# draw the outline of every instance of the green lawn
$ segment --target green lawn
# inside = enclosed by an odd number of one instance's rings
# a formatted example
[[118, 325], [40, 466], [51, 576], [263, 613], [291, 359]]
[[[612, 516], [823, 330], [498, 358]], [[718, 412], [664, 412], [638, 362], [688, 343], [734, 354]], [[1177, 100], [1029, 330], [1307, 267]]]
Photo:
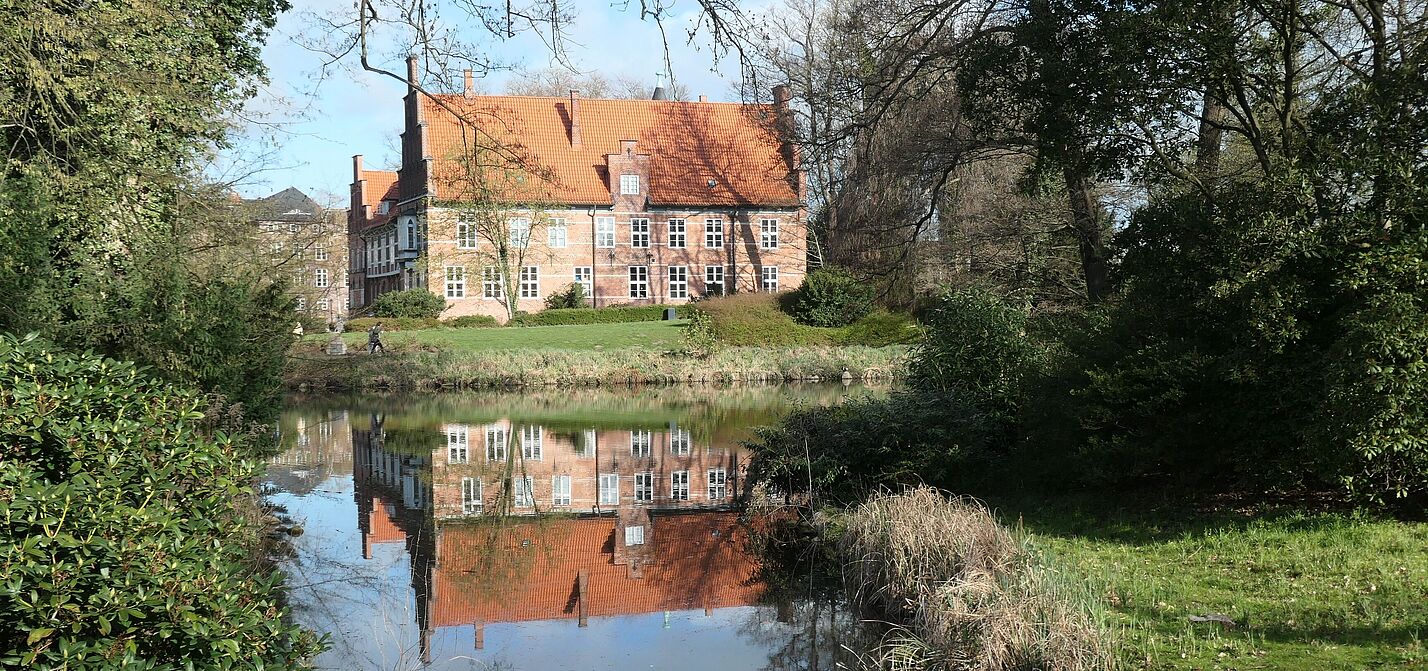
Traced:
[[[1075, 574], [1086, 576], [1110, 609], [1109, 614], [1125, 639], [1131, 667], [1170, 669], [1428, 669], [1428, 649], [1421, 638], [1428, 634], [1428, 524], [1371, 518], [1348, 513], [1308, 513], [1288, 511], [1163, 514], [1140, 510], [1088, 513], [1083, 509], [1001, 505], [1003, 516], [1014, 524], [1019, 517], [1038, 543]], [[1190, 615], [1226, 614], [1237, 623], [1233, 628], [1189, 621]]]
[[[441, 328], [410, 331], [388, 331], [383, 334], [384, 344], [396, 350], [409, 343], [439, 347], [458, 352], [471, 352], [518, 349], [581, 350], [641, 348], [662, 350], [678, 347], [685, 320], [581, 325], [487, 328]], [[350, 347], [365, 347], [367, 339], [366, 333], [345, 333], [344, 339]], [[324, 343], [329, 336], [317, 335], [311, 338]]]

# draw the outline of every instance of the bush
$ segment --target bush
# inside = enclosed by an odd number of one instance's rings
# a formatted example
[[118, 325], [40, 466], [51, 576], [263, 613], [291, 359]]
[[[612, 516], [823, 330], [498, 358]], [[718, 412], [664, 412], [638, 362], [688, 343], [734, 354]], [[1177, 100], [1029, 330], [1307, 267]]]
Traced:
[[366, 332], [375, 324], [381, 323], [383, 329], [389, 331], [408, 331], [442, 327], [443, 322], [433, 318], [359, 318], [345, 321], [344, 331], [351, 332]]
[[413, 289], [402, 291], [388, 292], [380, 295], [372, 305], [373, 316], [391, 318], [414, 318], [437, 319], [446, 306], [445, 299], [424, 289]]
[[825, 327], [839, 327], [849, 325], [868, 315], [873, 310], [874, 288], [871, 284], [857, 279], [843, 271], [834, 269], [819, 269], [808, 274], [799, 288], [788, 295], [788, 311], [795, 321], [805, 325]]
[[696, 307], [710, 316], [715, 336], [724, 344], [734, 346], [811, 346], [832, 344], [832, 331], [798, 324], [786, 313], [780, 310], [775, 296], [767, 293], [740, 293], [723, 297], [700, 301]]
[[495, 318], [488, 315], [466, 315], [443, 321], [442, 325], [453, 328], [487, 328], [500, 326], [500, 324]]
[[590, 305], [582, 283], [570, 283], [564, 290], [552, 294], [546, 298], [545, 305], [547, 309], [569, 309], [584, 308]]
[[671, 306], [657, 305], [646, 306], [616, 306], [601, 308], [548, 309], [534, 314], [519, 313], [508, 324], [513, 326], [573, 325], [588, 324], [619, 323], [662, 320], [666, 309], [673, 306], [680, 318], [688, 318], [694, 309], [688, 305]]
[[259, 468], [231, 438], [205, 436], [199, 428], [205, 407], [201, 398], [141, 372], [136, 366], [91, 355], [70, 355], [32, 338], [21, 340], [0, 334], [0, 493], [0, 519], [0, 559], [6, 588], [0, 591], [0, 665], [29, 668], [231, 668], [239, 658], [247, 665], [278, 669], [298, 668], [321, 647], [311, 634], [287, 624], [280, 578], [261, 565], [257, 547], [265, 530], [242, 506], [256, 502], [251, 486]]
[[847, 346], [858, 345], [876, 347], [915, 343], [923, 331], [910, 316], [878, 310], [839, 330], [833, 337], [835, 344]]

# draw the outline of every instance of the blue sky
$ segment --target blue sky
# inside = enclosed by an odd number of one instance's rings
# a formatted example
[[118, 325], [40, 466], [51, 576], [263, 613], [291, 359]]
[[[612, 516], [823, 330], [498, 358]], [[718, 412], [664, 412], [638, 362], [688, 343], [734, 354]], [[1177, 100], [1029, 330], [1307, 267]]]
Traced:
[[[271, 83], [249, 104], [247, 117], [260, 121], [246, 125], [236, 146], [224, 152], [213, 171], [221, 178], [234, 181], [241, 196], [259, 198], [293, 185], [325, 204], [345, 206], [353, 154], [362, 154], [368, 168], [395, 166], [395, 138], [402, 125], [401, 97], [406, 91], [400, 82], [360, 70], [355, 56], [321, 76], [324, 57], [300, 45], [314, 36], [312, 13], [351, 11], [352, 0], [308, 0], [281, 17], [263, 52]], [[639, 19], [637, 8], [626, 8], [623, 0], [573, 0], [576, 17], [569, 31], [571, 61], [581, 72], [597, 71], [610, 77], [625, 75], [653, 82], [656, 73], [663, 70], [663, 52], [657, 26]], [[708, 43], [684, 44], [691, 14], [667, 22], [675, 78], [691, 98], [706, 93], [713, 100], [734, 100], [737, 63], [721, 61], [717, 73]], [[484, 34], [469, 37], [483, 40], [497, 58], [529, 69], [555, 66], [546, 47], [535, 36], [523, 35], [501, 43]], [[487, 92], [501, 93], [510, 73], [496, 71], [481, 84]], [[395, 73], [405, 71], [399, 54], [392, 54], [380, 64]]]

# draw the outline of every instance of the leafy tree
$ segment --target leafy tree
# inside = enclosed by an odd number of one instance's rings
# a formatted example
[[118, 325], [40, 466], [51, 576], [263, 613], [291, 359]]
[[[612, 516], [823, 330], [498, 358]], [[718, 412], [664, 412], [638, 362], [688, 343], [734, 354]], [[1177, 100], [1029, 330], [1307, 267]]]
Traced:
[[868, 315], [873, 310], [874, 287], [842, 271], [831, 269], [820, 269], [807, 274], [801, 286], [789, 296], [789, 312], [797, 322], [808, 325], [826, 327], [837, 327], [849, 325]]

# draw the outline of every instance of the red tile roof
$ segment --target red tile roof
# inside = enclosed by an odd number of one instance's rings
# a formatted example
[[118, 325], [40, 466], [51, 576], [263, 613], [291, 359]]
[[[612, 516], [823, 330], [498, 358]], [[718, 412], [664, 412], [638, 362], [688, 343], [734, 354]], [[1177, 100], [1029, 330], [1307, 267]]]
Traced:
[[463, 154], [462, 126], [444, 104], [480, 126], [488, 137], [508, 146], [539, 173], [548, 175], [552, 185], [548, 197], [556, 202], [575, 204], [610, 204], [611, 190], [606, 173], [606, 155], [621, 152], [620, 140], [637, 140], [636, 152], [651, 155], [649, 195], [653, 205], [694, 206], [744, 206], [797, 207], [801, 198], [773, 130], [774, 106], [641, 100], [578, 99], [581, 146], [571, 147], [570, 99], [553, 97], [440, 95], [437, 103], [423, 96], [421, 118], [428, 122], [426, 152], [435, 162], [437, 196], [442, 198], [441, 170]]
[[608, 518], [530, 520], [503, 527], [447, 525], [439, 535], [432, 615], [433, 626], [578, 618], [577, 582], [581, 570], [588, 572], [586, 614], [592, 617], [755, 604], [764, 591], [763, 584], [755, 580], [755, 561], [744, 552], [747, 535], [734, 512], [655, 515], [646, 533], [646, 546], [637, 578], [630, 566], [614, 563], [616, 520]]
[[363, 179], [367, 182], [363, 195], [363, 205], [369, 207], [372, 214], [369, 224], [386, 220], [389, 215], [379, 214], [379, 203], [384, 200], [399, 200], [398, 174], [392, 171], [372, 170], [363, 170], [361, 174]]

